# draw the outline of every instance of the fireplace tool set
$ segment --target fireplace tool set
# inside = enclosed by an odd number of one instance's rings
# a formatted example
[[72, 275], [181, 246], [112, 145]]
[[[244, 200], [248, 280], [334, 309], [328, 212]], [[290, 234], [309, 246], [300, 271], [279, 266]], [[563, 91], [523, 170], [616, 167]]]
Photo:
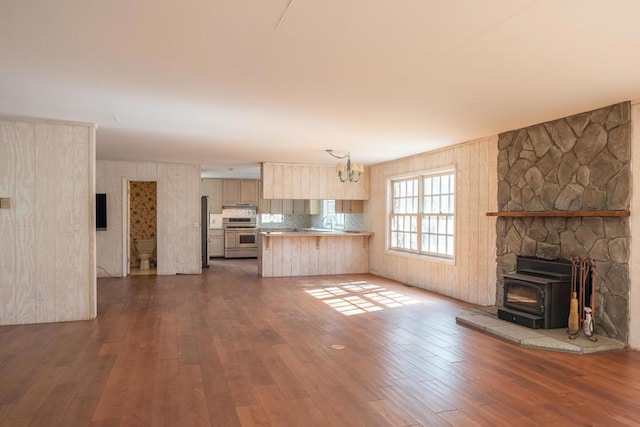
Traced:
[[[568, 334], [570, 339], [575, 339], [581, 332], [591, 341], [595, 342], [598, 338], [594, 337], [595, 323], [595, 286], [596, 268], [595, 261], [590, 258], [571, 258], [572, 267], [570, 308], [568, 322]], [[587, 292], [589, 292], [590, 299], [587, 302]]]

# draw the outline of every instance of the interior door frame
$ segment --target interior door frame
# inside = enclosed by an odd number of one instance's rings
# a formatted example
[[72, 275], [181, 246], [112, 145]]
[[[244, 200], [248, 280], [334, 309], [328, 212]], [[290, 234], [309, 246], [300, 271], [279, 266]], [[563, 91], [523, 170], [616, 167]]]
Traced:
[[[159, 196], [158, 187], [158, 178], [133, 178], [123, 177], [122, 186], [122, 204], [123, 208], [122, 215], [122, 233], [122, 248], [123, 276], [126, 277], [130, 275], [130, 262], [129, 258], [130, 252], [130, 236], [129, 232], [130, 228], [130, 216], [129, 212], [130, 204], [130, 182], [156, 182], [156, 215], [158, 215]], [[160, 245], [158, 225], [158, 219], [156, 216], [156, 245]]]

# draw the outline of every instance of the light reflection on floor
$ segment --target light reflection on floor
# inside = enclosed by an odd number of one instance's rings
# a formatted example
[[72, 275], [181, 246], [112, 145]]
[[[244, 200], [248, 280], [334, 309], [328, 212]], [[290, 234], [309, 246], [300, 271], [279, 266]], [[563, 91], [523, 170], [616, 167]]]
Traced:
[[352, 282], [328, 287], [306, 290], [304, 291], [312, 296], [323, 301], [337, 311], [345, 315], [354, 315], [383, 310], [385, 308], [394, 308], [421, 303], [419, 301], [404, 295], [377, 285], [371, 284], [363, 281], [361, 282]]

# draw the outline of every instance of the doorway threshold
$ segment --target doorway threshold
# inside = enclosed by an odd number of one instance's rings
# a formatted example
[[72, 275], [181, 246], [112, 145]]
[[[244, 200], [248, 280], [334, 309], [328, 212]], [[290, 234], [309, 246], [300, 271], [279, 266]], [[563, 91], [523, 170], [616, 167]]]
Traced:
[[587, 354], [618, 350], [622, 350], [626, 347], [624, 343], [599, 335], [593, 335], [598, 339], [594, 343], [580, 333], [575, 339], [570, 339], [567, 333], [567, 328], [547, 329], [532, 329], [497, 318], [497, 306], [462, 309], [456, 317], [456, 323], [475, 329], [479, 331], [524, 347], [543, 349], [580, 354]]

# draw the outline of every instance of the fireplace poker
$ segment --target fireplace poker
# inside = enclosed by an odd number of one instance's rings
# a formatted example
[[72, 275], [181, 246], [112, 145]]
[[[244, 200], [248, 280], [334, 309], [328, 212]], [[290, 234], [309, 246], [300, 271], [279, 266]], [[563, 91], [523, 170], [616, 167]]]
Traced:
[[588, 258], [581, 259], [581, 287], [580, 291], [581, 297], [581, 302], [580, 309], [581, 317], [580, 315], [581, 326], [583, 325], [586, 315], [585, 308], [587, 307], [586, 284], [588, 276]]
[[[597, 341], [597, 338], [593, 337], [593, 333], [595, 325], [593, 316], [594, 290], [594, 268], [593, 270], [594, 262], [589, 258], [578, 258], [577, 259], [578, 282], [580, 298], [578, 310], [579, 314], [578, 328], [575, 332], [569, 331], [569, 339], [575, 339], [581, 331], [591, 341]], [[586, 286], [589, 276], [590, 269], [592, 280], [591, 287], [590, 304], [592, 307], [587, 306]]]
[[597, 338], [593, 336], [595, 329], [595, 284], [596, 268], [594, 260], [589, 259], [589, 265], [591, 269], [591, 284], [590, 307], [585, 307], [585, 318], [583, 321], [583, 331], [585, 335], [589, 340], [594, 342], [597, 341]]
[[570, 303], [570, 309], [568, 321], [568, 333], [571, 335], [576, 335], [579, 331], [579, 325], [580, 323], [578, 311], [578, 303], [576, 289], [577, 273], [576, 258], [572, 257], [571, 260], [572, 268], [571, 285], [572, 291]]

